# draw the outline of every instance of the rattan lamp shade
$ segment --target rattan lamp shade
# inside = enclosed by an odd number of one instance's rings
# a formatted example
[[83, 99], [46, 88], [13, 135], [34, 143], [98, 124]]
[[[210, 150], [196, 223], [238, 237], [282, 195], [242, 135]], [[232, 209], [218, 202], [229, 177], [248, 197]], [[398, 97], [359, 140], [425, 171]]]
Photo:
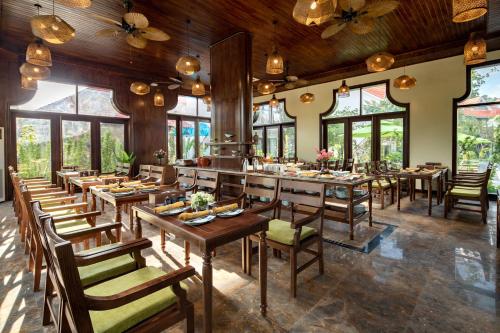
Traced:
[[478, 18], [486, 14], [488, 10], [488, 0], [453, 0], [452, 6], [453, 8], [453, 22], [457, 23], [461, 23], [473, 20]]
[[373, 55], [366, 60], [367, 70], [370, 72], [381, 72], [387, 70], [391, 68], [395, 61], [394, 56], [388, 53], [382, 52], [381, 53], [377, 53]]
[[52, 66], [51, 53], [48, 47], [44, 45], [41, 39], [38, 39], [28, 45], [26, 53], [26, 62], [34, 65], [43, 66]]
[[284, 72], [284, 64], [283, 57], [278, 53], [276, 49], [274, 49], [271, 55], [268, 56], [266, 66], [266, 73], [269, 74], [273, 75], [280, 74]]
[[484, 39], [479, 36], [480, 35], [475, 34], [471, 34], [469, 40], [466, 44], [464, 48], [464, 63], [467, 65], [472, 65], [481, 63], [487, 61], [487, 45]]
[[33, 34], [49, 43], [56, 44], [62, 44], [67, 42], [74, 38], [75, 34], [75, 29], [58, 16], [56, 15], [37, 15], [32, 18], [30, 22]]
[[346, 84], [346, 80], [343, 80], [341, 85], [338, 90], [338, 96], [343, 98], [345, 97], [349, 97], [350, 95], [350, 89], [348, 85]]
[[276, 97], [274, 93], [270, 101], [269, 102], [269, 106], [272, 108], [277, 108], [279, 105], [279, 101]]
[[403, 90], [407, 90], [412, 88], [416, 86], [416, 79], [413, 77], [406, 75], [402, 75], [394, 80], [393, 86], [396, 88]]
[[164, 105], [164, 96], [162, 92], [159, 89], [155, 92], [154, 97], [154, 106], [161, 107], [165, 106]]
[[257, 87], [258, 92], [264, 95], [273, 93], [276, 89], [276, 86], [271, 82], [260, 82]]
[[145, 95], [149, 93], [150, 91], [150, 86], [147, 84], [142, 82], [136, 81], [137, 82], [133, 82], [130, 87], [130, 91], [138, 95]]
[[337, 0], [297, 0], [293, 10], [293, 18], [298, 22], [307, 26], [319, 25], [331, 19], [335, 11]]
[[42, 80], [46, 79], [50, 77], [50, 69], [47, 67], [35, 65], [33, 65], [29, 63], [23, 63], [20, 67], [20, 73], [25, 76], [28, 77], [32, 78], [34, 80]]
[[192, 86], [192, 95], [197, 96], [201, 96], [205, 95], [205, 87], [203, 83], [201, 81], [199, 77], [198, 77]]
[[23, 75], [21, 75], [21, 86], [23, 89], [30, 90], [36, 90], [37, 88], [37, 80], [31, 78]]
[[176, 64], [176, 70], [181, 73], [185, 75], [191, 75], [199, 71], [200, 71], [201, 67], [200, 63], [198, 59], [192, 56], [186, 55], [188, 56], [183, 56], [179, 58]]
[[202, 100], [203, 100], [203, 103], [207, 105], [211, 105], [211, 96], [209, 95], [205, 95], [207, 96], [204, 96]]
[[56, 0], [56, 2], [67, 7], [76, 8], [86, 8], [90, 7], [92, 3], [91, 0]]
[[315, 95], [311, 93], [305, 93], [300, 96], [300, 101], [305, 104], [309, 104], [315, 101]]

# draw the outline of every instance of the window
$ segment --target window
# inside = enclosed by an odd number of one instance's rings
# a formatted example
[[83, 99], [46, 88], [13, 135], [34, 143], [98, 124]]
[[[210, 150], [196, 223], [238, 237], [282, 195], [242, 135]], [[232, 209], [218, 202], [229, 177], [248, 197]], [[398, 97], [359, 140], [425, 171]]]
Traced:
[[395, 101], [390, 97], [388, 87], [389, 81], [384, 81], [351, 88], [349, 97], [339, 98], [337, 92], [334, 106], [322, 116], [322, 146], [334, 152], [334, 158], [341, 160], [353, 157], [356, 163], [362, 163], [374, 160], [386, 160], [394, 167], [408, 166], [409, 156], [408, 116], [409, 106]]
[[455, 102], [454, 125], [454, 147], [453, 162], [455, 171], [480, 171], [489, 162], [495, 163], [488, 187], [489, 193], [494, 193], [500, 186], [500, 93], [498, 89], [500, 82], [500, 64], [488, 64], [482, 66], [468, 67], [468, 94]]
[[[109, 89], [88, 86], [47, 81], [39, 81], [37, 90], [31, 100], [23, 104], [9, 107], [12, 113], [12, 124], [17, 130], [12, 139], [16, 142], [18, 157], [18, 163], [17, 168], [30, 175], [55, 176], [55, 171], [63, 165], [75, 165], [83, 169], [98, 169], [102, 172], [114, 172], [116, 164], [116, 158], [127, 146], [127, 133], [129, 116], [120, 113], [113, 103], [113, 91]], [[36, 145], [42, 147], [38, 153], [33, 152]], [[28, 147], [31, 153], [26, 154]], [[44, 159], [48, 161], [42, 163]]]
[[279, 105], [275, 108], [271, 108], [268, 102], [260, 104], [254, 115], [253, 130], [254, 141], [257, 143], [254, 146], [255, 154], [259, 156], [264, 156], [274, 158], [283, 157], [289, 159], [295, 158], [296, 154], [296, 136], [295, 119], [287, 114], [284, 100], [280, 100]]
[[40, 177], [50, 178], [51, 172], [51, 124], [49, 119], [20, 118], [20, 117], [16, 119], [16, 139], [17, 161], [17, 169], [20, 175], [27, 178]]
[[[205, 104], [201, 98], [179, 95], [178, 102], [175, 108], [168, 111], [167, 135], [169, 163], [174, 163], [178, 158], [187, 159], [193, 159], [199, 156], [210, 155], [211, 128], [210, 119], [210, 108]], [[176, 133], [180, 133], [179, 137]]]

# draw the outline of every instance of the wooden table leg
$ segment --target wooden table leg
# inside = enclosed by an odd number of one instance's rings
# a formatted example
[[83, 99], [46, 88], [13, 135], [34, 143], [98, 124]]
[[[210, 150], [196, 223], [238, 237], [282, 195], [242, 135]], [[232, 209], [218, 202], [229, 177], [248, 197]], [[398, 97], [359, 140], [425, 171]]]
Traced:
[[242, 266], [242, 270], [246, 275], [247, 271], [246, 259], [247, 255], [247, 241], [248, 243], [247, 237], [243, 237], [245, 238], [242, 238], [241, 248], [242, 262], [241, 261]]
[[[368, 184], [369, 200], [368, 199], [369, 217], [369, 226], [372, 227], [372, 192], [372, 183], [371, 180]], [[399, 182], [398, 183], [399, 185]]]
[[88, 199], [87, 194], [87, 188], [83, 187], [82, 187], [82, 201], [83, 203], [87, 203]]
[[429, 179], [428, 194], [428, 215], [431, 216], [432, 214], [432, 178]]
[[133, 231], [134, 226], [133, 225], [133, 221], [132, 208], [133, 204], [130, 204], [128, 207], [128, 212], [127, 212], [129, 216], [129, 227], [130, 231]]
[[115, 223], [121, 224], [120, 225], [120, 226], [117, 230], [117, 235], [118, 241], [121, 241], [121, 226], [122, 222], [121, 209], [121, 205], [116, 205], [115, 210]]
[[188, 241], [184, 241], [185, 260], [185, 264], [187, 267], [190, 263], [190, 242]]
[[212, 332], [212, 269], [212, 262], [211, 250], [206, 249], [203, 255], [203, 266], [202, 270], [203, 280], [203, 305], [204, 309], [203, 324], [204, 329], [202, 330], [206, 333]]
[[91, 209], [92, 211], [96, 211], [96, 195], [92, 193], [91, 194]]
[[70, 193], [70, 191], [68, 179], [64, 178], [64, 187], [66, 192], [69, 193]]
[[[397, 207], [398, 211], [400, 210], [400, 206], [401, 192], [401, 181], [400, 177], [397, 177]], [[371, 213], [370, 214], [371, 216]]]
[[73, 195], [75, 194], [75, 186], [72, 182], [70, 185], [70, 194]]
[[442, 175], [441, 172], [437, 179], [437, 205], [440, 205], [442, 201]]
[[266, 234], [265, 230], [259, 233], [259, 275], [260, 293], [261, 299], [260, 310], [262, 315], [266, 317], [267, 311], [267, 253]]
[[104, 213], [105, 209], [105, 201], [104, 199], [100, 199], [101, 207], [101, 212]]
[[139, 239], [142, 238], [142, 232], [141, 219], [137, 216], [135, 216], [135, 230], [134, 228], [135, 239]]
[[350, 185], [348, 190], [349, 202], [349, 236], [350, 240], [353, 240], [354, 238], [354, 230], [353, 232], [354, 227], [353, 223], [354, 217], [353, 197], [353, 187], [351, 186]]

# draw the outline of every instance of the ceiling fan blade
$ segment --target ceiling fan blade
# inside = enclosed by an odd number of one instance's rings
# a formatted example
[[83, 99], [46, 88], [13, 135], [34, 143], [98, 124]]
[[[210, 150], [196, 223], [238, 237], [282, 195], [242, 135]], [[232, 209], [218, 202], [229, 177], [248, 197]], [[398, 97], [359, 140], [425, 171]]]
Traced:
[[362, 16], [364, 17], [358, 18], [348, 23], [348, 26], [351, 31], [357, 34], [362, 35], [369, 33], [374, 30], [375, 21], [373, 18], [366, 16]]
[[174, 90], [177, 89], [182, 85], [175, 83], [177, 84], [171, 84], [166, 87], [170, 90]]
[[350, 10], [354, 11], [358, 11], [365, 6], [366, 2], [365, 0], [339, 0], [339, 4], [343, 11], [349, 12]]
[[178, 83], [180, 83], [178, 84], [182, 83], [182, 79], [178, 77], [169, 77], [167, 78], [173, 82]]
[[122, 32], [121, 30], [110, 28], [105, 28], [107, 29], [102, 29], [96, 32], [95, 35], [97, 37], [118, 37]]
[[366, 6], [363, 10], [366, 16], [373, 17], [379, 17], [387, 14], [391, 12], [397, 8], [399, 6], [400, 2], [395, 0], [379, 0], [374, 2], [373, 2]]
[[121, 22], [120, 22], [116, 20], [99, 15], [95, 14], [90, 14], [90, 17], [102, 22], [105, 23], [121, 27], [122, 26]]
[[301, 86], [305, 85], [309, 82], [307, 80], [303, 79], [299, 79], [293, 83], [297, 84], [295, 85]]
[[140, 30], [142, 37], [143, 37], [149, 40], [158, 41], [166, 41], [170, 39], [170, 36], [166, 33], [159, 29], [152, 27], [147, 27], [145, 28]]
[[149, 26], [149, 22], [147, 18], [141, 13], [133, 12], [129, 12], [124, 14], [123, 18], [127, 24], [134, 27], [138, 29], [144, 29], [148, 27]]
[[294, 89], [296, 86], [296, 84], [294, 83], [288, 83], [284, 85], [285, 89]]
[[322, 33], [321, 36], [323, 39], [327, 39], [331, 37], [339, 32], [346, 27], [346, 23], [342, 21], [337, 19], [338, 20], [334, 20], [334, 24], [325, 29]]
[[287, 81], [290, 82], [294, 82], [298, 80], [298, 77], [293, 75], [287, 75], [286, 78]]
[[147, 44], [147, 40], [141, 36], [134, 36], [134, 34], [128, 34], [126, 38], [126, 42], [131, 46], [139, 49], [143, 49], [145, 48]]

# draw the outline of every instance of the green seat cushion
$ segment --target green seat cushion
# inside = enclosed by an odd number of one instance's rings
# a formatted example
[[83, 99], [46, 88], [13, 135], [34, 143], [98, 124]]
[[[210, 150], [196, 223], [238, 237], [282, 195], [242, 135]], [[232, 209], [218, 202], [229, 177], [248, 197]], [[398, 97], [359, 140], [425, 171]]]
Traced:
[[[375, 181], [372, 182], [372, 186], [375, 188], [383, 187], [381, 188], [385, 189], [388, 188], [392, 185], [387, 181], [385, 180], [380, 180], [379, 182]], [[379, 187], [379, 183], [380, 181], [380, 185]]]
[[455, 188], [451, 189], [450, 194], [453, 195], [457, 196], [475, 198], [480, 197], [481, 193], [481, 188], [469, 188], [453, 187]]
[[[294, 239], [295, 229], [292, 227], [290, 222], [285, 221], [277, 219], [269, 221], [269, 230], [267, 234], [267, 238], [280, 243], [289, 245], [293, 245]], [[315, 234], [316, 234], [316, 230], [314, 228], [303, 226], [301, 231], [300, 240], [302, 240]]]
[[72, 221], [59, 222], [55, 223], [56, 232], [59, 234], [63, 234], [65, 233], [72, 232], [89, 228], [90, 226], [87, 222], [87, 220], [70, 220]]
[[61, 216], [77, 214], [76, 210], [74, 209], [67, 209], [65, 210], [50, 212], [48, 214], [55, 217], [55, 216], [59, 217]]
[[[348, 191], [346, 187], [337, 187], [335, 191], [335, 197], [339, 199], [347, 199], [348, 197]], [[354, 197], [359, 197], [363, 195], [364, 193], [365, 192], [361, 189], [353, 189], [353, 193]]]
[[[99, 262], [91, 265], [78, 267], [81, 282], [83, 287], [102, 281], [130, 272], [136, 269], [136, 264], [134, 258], [128, 254], [127, 254]], [[78, 253], [79, 254], [91, 254], [106, 249], [113, 248], [121, 243], [116, 243], [85, 250]]]
[[[89, 311], [93, 327], [94, 333], [114, 333], [126, 331], [152, 316], [164, 310], [176, 302], [176, 297], [170, 286], [122, 306], [113, 309], [101, 311]], [[127, 274], [91, 287], [85, 290], [85, 294], [91, 296], [108, 296], [122, 292], [166, 274], [162, 270], [152, 267], [146, 267]]]

